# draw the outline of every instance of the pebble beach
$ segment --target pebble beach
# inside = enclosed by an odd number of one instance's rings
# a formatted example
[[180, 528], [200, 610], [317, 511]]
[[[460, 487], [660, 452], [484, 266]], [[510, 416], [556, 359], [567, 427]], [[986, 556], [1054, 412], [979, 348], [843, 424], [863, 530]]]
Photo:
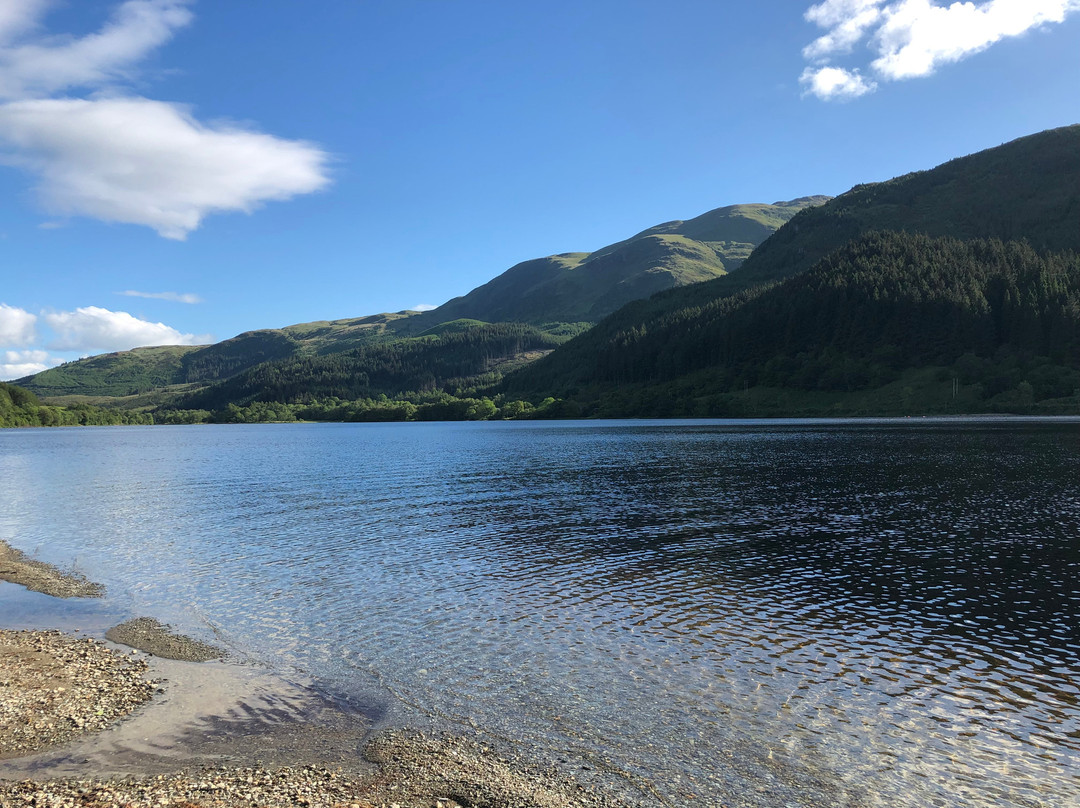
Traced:
[[[280, 734], [230, 745], [228, 737], [203, 759], [157, 754], [121, 774], [85, 772], [86, 765], [101, 763], [103, 769], [116, 769], [105, 756], [71, 762], [87, 744], [134, 721], [163, 728], [160, 738], [144, 739], [149, 747], [166, 750], [170, 743], [167, 724], [181, 720], [184, 705], [200, 699], [201, 666], [226, 652], [175, 633], [152, 618], [140, 617], [110, 629], [102, 639], [48, 629], [0, 629], [0, 806], [46, 808], [159, 808], [275, 808], [289, 806], [326, 808], [620, 808], [628, 805], [594, 783], [581, 783], [550, 767], [537, 767], [467, 738], [387, 728], [357, 741], [351, 733], [295, 724], [283, 744]], [[39, 562], [0, 542], [0, 580], [59, 597], [101, 597], [105, 590], [81, 576]], [[163, 670], [184, 672], [178, 685], [162, 675], [161, 658], [179, 660]], [[58, 761], [82, 773], [78, 776], [55, 776]], [[162, 697], [173, 686], [172, 697]]]

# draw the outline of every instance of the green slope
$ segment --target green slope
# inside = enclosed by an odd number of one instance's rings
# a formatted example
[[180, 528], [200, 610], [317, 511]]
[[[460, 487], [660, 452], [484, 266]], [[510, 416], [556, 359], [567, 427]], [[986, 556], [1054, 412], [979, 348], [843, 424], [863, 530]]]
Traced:
[[177, 383], [183, 378], [184, 357], [199, 351], [200, 347], [184, 346], [162, 346], [94, 356], [63, 364], [17, 381], [19, 385], [39, 395], [49, 397], [72, 395], [101, 396], [113, 397], [134, 395]]
[[625, 240], [590, 253], [568, 253], [522, 262], [464, 296], [452, 300], [433, 311], [422, 314], [409, 324], [411, 328], [426, 328], [445, 321], [467, 318], [491, 322], [513, 321], [540, 324], [559, 322], [596, 322], [627, 303], [669, 288], [685, 286], [718, 277], [738, 268], [754, 248], [802, 209], [825, 202], [828, 197], [808, 197], [772, 205], [748, 204], [717, 208], [691, 220], [670, 222], [653, 227]]
[[[676, 319], [654, 321], [652, 330], [627, 333], [604, 346], [589, 367], [590, 382], [568, 393], [587, 415], [867, 414], [870, 398], [851, 395], [895, 386], [893, 403], [880, 396], [869, 413], [969, 411], [1080, 412], [1080, 256], [1075, 252], [1042, 253], [1019, 241], [935, 239], [914, 233], [880, 232], [865, 235], [828, 255], [806, 273], [704, 304]], [[517, 393], [528, 372], [507, 379], [508, 392]], [[544, 393], [559, 392], [556, 381], [547, 378]], [[764, 390], [775, 403], [761, 401]], [[747, 410], [756, 396], [758, 410]]]
[[218, 410], [230, 405], [246, 406], [255, 402], [303, 403], [332, 398], [345, 400], [433, 393], [448, 390], [454, 392], [496, 382], [500, 373], [555, 348], [562, 340], [524, 324], [471, 324], [459, 320], [439, 334], [375, 343], [348, 351], [325, 355], [296, 356], [283, 360], [266, 362], [176, 401], [176, 408]]
[[862, 184], [822, 205], [802, 212], [758, 249], [742, 268], [744, 282], [775, 280], [804, 271], [825, 255], [862, 234], [874, 230], [897, 230], [958, 238], [998, 238], [1004, 240], [1023, 240], [1040, 250], [1080, 249], [1080, 124], [1031, 135], [975, 154], [955, 159], [931, 170], [913, 173], [881, 183]]
[[50, 397], [77, 396], [89, 398], [130, 397], [181, 386], [202, 385], [228, 378], [262, 363], [297, 356], [318, 355], [348, 350], [367, 344], [396, 337], [393, 326], [415, 313], [402, 312], [358, 318], [300, 324], [280, 329], [266, 329], [248, 332], [209, 346], [160, 346], [94, 356], [67, 363], [17, 381], [21, 386], [39, 395]]
[[[738, 296], [809, 270], [814, 264], [868, 232], [897, 231], [963, 239], [986, 238], [1024, 241], [1040, 251], [1080, 250], [1080, 126], [1072, 126], [1027, 137], [932, 169], [881, 183], [859, 186], [823, 205], [802, 210], [757, 249], [736, 273], [686, 289], [674, 289], [630, 304], [536, 364], [521, 371], [508, 381], [509, 389], [536, 397], [551, 395], [574, 396], [589, 387], [593, 396], [628, 381], [616, 370], [628, 350], [669, 368], [668, 383], [679, 376], [674, 356], [708, 357], [714, 349], [713, 320], [723, 317]], [[695, 372], [705, 366], [698, 363], [684, 372]]]

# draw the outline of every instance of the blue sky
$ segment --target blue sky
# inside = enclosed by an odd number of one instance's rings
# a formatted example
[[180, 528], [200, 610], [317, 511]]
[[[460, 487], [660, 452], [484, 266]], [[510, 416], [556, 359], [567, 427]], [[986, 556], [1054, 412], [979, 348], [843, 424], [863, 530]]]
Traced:
[[459, 0], [261, 0], [128, 0], [4, 0], [0, 16], [0, 378], [14, 378], [71, 358], [141, 345], [221, 340], [246, 330], [440, 304], [485, 282], [521, 260], [558, 252], [593, 250], [657, 223], [729, 204], [841, 193], [856, 183], [886, 179], [1049, 128], [1080, 122], [1080, 0], [982, 0], [962, 4], [920, 0], [767, 0], [761, 3], [613, 0], [532, 3]]

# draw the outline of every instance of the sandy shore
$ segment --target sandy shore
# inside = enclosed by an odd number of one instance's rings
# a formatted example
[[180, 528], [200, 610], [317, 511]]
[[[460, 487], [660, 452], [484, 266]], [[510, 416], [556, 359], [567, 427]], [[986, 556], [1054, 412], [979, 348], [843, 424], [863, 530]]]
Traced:
[[[480, 808], [615, 808], [628, 805], [599, 788], [505, 756], [465, 738], [400, 731], [371, 732], [372, 718], [331, 703], [303, 683], [289, 682], [270, 672], [239, 663], [186, 661], [221, 657], [221, 650], [177, 635], [151, 618], [140, 618], [108, 632], [118, 642], [138, 646], [151, 653], [57, 631], [0, 631], [0, 806], [175, 808], [236, 808], [300, 806], [331, 808]], [[0, 578], [60, 596], [96, 596], [104, 591], [92, 583], [26, 557], [0, 542]]]

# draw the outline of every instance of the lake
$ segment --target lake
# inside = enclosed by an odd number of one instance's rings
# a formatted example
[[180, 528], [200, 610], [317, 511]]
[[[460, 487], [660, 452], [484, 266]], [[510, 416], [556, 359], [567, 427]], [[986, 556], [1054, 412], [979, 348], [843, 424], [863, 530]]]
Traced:
[[[75, 620], [148, 614], [259, 663], [311, 675], [325, 691], [377, 712], [385, 723], [435, 724], [513, 745], [540, 759], [612, 771], [646, 804], [800, 805], [818, 798], [872, 806], [1059, 806], [1080, 803], [1080, 420], [979, 418], [848, 421], [719, 421], [261, 425], [0, 431], [0, 538], [38, 558], [76, 569], [109, 587], [105, 602], [67, 605]], [[33, 614], [0, 612], [0, 624], [31, 620]]]

